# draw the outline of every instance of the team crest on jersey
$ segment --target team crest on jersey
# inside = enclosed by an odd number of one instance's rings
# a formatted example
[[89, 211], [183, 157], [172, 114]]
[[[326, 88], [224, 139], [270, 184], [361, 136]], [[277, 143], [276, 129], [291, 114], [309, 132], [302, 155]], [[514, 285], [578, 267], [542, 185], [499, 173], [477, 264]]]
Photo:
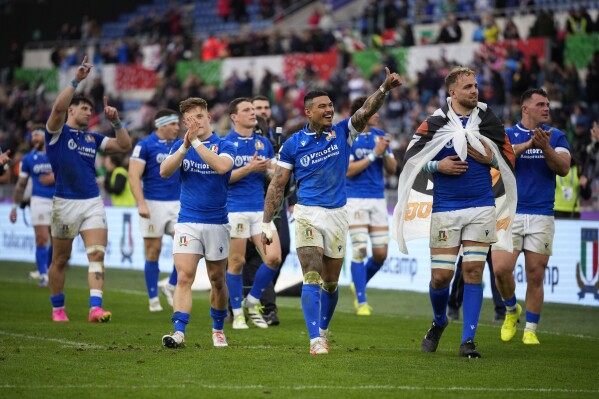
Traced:
[[453, 146], [453, 140], [451, 140], [445, 144], [445, 148], [453, 148], [454, 144]]
[[447, 240], [447, 236], [446, 231], [442, 230], [441, 229], [438, 233], [438, 240], [441, 241], [445, 241]]
[[77, 148], [77, 144], [73, 139], [69, 139], [67, 145], [70, 150], [73, 150]]
[[236, 227], [236, 232], [239, 234], [243, 233], [244, 229], [244, 227], [243, 223], [238, 223]]
[[336, 138], [336, 133], [334, 131], [330, 131], [327, 135], [326, 140], [329, 141]]
[[209, 147], [210, 151], [215, 152], [213, 153], [218, 153], [218, 148], [219, 148], [217, 144], [211, 144]]
[[85, 141], [89, 143], [90, 143], [94, 142], [94, 138], [93, 137], [91, 134], [86, 134], [85, 137]]
[[308, 239], [312, 239], [314, 238], [314, 234], [312, 228], [307, 228], [305, 231], [305, 238]]
[[186, 236], [184, 235], [179, 237], [179, 246], [188, 246], [188, 241]]
[[256, 150], [263, 150], [264, 148], [264, 143], [262, 141], [258, 140], [256, 140], [254, 145]]

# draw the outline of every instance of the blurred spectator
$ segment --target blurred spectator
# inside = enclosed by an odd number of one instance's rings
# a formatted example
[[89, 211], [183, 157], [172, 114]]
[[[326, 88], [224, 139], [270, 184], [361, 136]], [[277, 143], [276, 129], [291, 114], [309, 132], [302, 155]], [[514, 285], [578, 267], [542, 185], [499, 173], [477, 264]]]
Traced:
[[581, 199], [590, 199], [592, 192], [591, 185], [588, 179], [582, 172], [581, 168], [577, 164], [575, 156], [572, 156], [570, 169], [567, 175], [563, 177], [556, 175], [555, 201], [554, 208], [554, 216], [557, 218], [565, 218], [580, 219], [580, 203]]
[[507, 18], [505, 24], [503, 35], [504, 40], [515, 40], [520, 39], [520, 37], [518, 29], [515, 23], [514, 22], [511, 18]]
[[462, 31], [459, 23], [456, 18], [453, 14], [448, 14], [445, 20], [441, 24], [441, 29], [438, 37], [436, 41], [438, 43], [453, 43], [460, 42], [462, 37]]
[[131, 191], [126, 164], [122, 154], [114, 154], [104, 157], [104, 167], [106, 171], [106, 175], [104, 181], [104, 188], [111, 197], [112, 206], [131, 207], [135, 207], [136, 203]]
[[227, 22], [229, 19], [231, 13], [230, 2], [232, 0], [217, 0], [216, 6], [217, 14], [218, 15], [222, 18], [223, 22]]
[[529, 37], [547, 37], [552, 38], [556, 37], [557, 33], [557, 28], [553, 13], [552, 11], [543, 9], [539, 13], [533, 25], [530, 29]]
[[499, 27], [496, 22], [492, 14], [490, 13], [484, 13], [482, 20], [483, 31], [483, 35], [485, 39], [485, 43], [494, 43], [498, 41], [500, 32]]
[[591, 32], [593, 27], [593, 22], [589, 14], [584, 9], [576, 8], [572, 9], [568, 12], [568, 16], [566, 20], [566, 31], [570, 34], [586, 34]]

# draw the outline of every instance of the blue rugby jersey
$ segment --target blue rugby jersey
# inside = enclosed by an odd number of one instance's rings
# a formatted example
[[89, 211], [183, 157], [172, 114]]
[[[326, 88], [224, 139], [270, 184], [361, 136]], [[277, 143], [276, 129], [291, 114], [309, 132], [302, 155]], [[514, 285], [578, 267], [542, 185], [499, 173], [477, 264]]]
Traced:
[[325, 132], [318, 138], [315, 132], [310, 132], [307, 125], [301, 130], [295, 133], [285, 141], [280, 152], [278, 165], [294, 172], [297, 183], [297, 195], [299, 204], [307, 206], [319, 206], [327, 208], [337, 208], [346, 205], [346, 175], [349, 163], [349, 158], [351, 143], [349, 117], [332, 126], [331, 131]]
[[[556, 184], [555, 173], [549, 169], [541, 149], [529, 149], [516, 158], [515, 174], [517, 186], [518, 200], [516, 214], [532, 214], [553, 216], [554, 212], [555, 188]], [[505, 130], [513, 145], [525, 143], [531, 139], [534, 131], [525, 128], [520, 122], [514, 126]], [[557, 129], [553, 128], [549, 142], [552, 148], [558, 151], [571, 152], [567, 140], [563, 132]], [[551, 126], [541, 125], [542, 130], [550, 130]]]
[[[347, 198], [384, 198], [383, 158], [378, 158], [373, 162], [360, 173], [350, 178], [347, 178], [346, 185]], [[352, 145], [350, 155], [350, 161], [358, 161], [366, 158], [369, 154], [374, 152], [373, 150], [378, 140], [385, 138], [385, 132], [379, 129], [372, 128], [369, 132], [361, 133], [356, 139]], [[385, 155], [391, 153], [390, 148], [387, 148]]]
[[134, 148], [132, 152], [131, 158], [145, 163], [145, 168], [141, 177], [143, 189], [144, 198], [149, 200], [166, 201], [174, 201], [179, 200], [181, 186], [179, 169], [173, 175], [166, 179], [160, 177], [160, 165], [169, 154], [172, 147], [175, 141], [169, 141], [160, 139], [153, 131], [148, 137], [140, 141]]
[[[264, 208], [264, 189], [265, 177], [264, 173], [252, 172], [241, 179], [229, 185], [227, 207], [229, 212], [251, 212], [262, 211]], [[251, 136], [246, 137], [239, 135], [236, 131], [232, 131], [223, 139], [235, 145], [236, 151], [236, 155], [234, 159], [234, 169], [241, 168], [250, 162], [257, 151], [260, 159], [274, 159], [275, 156], [273, 147], [268, 138], [251, 133]]]
[[54, 196], [55, 188], [55, 184], [47, 185], [43, 185], [39, 180], [40, 175], [52, 173], [52, 167], [46, 153], [34, 150], [24, 156], [21, 162], [20, 171], [20, 177], [30, 177], [32, 180], [32, 191], [31, 195], [34, 196], [46, 198], [51, 198]]
[[[490, 165], [482, 164], [467, 157], [468, 166], [467, 171], [459, 175], [447, 175], [439, 172], [434, 174], [433, 199], [433, 205], [432, 212], [442, 212], [451, 211], [475, 207], [494, 206], [495, 202], [492, 190], [492, 179], [490, 171]], [[449, 156], [457, 155], [453, 145], [453, 141], [449, 141], [445, 146], [432, 160], [440, 161]], [[462, 126], [466, 126], [469, 118], [468, 116], [461, 117]]]
[[[178, 222], [183, 223], [228, 224], [227, 197], [228, 187], [231, 171], [221, 175], [209, 167], [192, 146], [183, 160], [180, 170], [181, 184], [180, 207]], [[235, 159], [236, 152], [233, 144], [222, 139], [213, 133], [208, 140], [202, 142], [207, 148], [220, 155]], [[171, 149], [171, 155], [183, 144], [183, 140], [176, 140]]]
[[95, 160], [98, 149], [104, 150], [109, 139], [101, 134], [77, 130], [65, 124], [58, 133], [49, 132], [46, 126], [45, 132], [46, 152], [55, 176], [55, 196], [64, 199], [86, 199], [95, 198], [100, 195], [95, 173]]

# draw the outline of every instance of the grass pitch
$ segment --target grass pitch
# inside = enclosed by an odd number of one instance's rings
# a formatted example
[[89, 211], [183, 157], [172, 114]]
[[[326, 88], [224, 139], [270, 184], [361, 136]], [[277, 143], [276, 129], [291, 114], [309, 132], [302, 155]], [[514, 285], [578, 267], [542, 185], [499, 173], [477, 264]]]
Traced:
[[66, 303], [70, 323], [52, 323], [49, 292], [25, 277], [34, 265], [2, 262], [0, 266], [0, 397], [5, 398], [270, 398], [461, 398], [467, 395], [474, 398], [599, 398], [599, 308], [551, 304], [545, 304], [539, 332], [540, 346], [532, 347], [521, 344], [523, 322], [513, 342], [503, 343], [499, 337], [500, 325], [492, 322], [492, 302], [485, 300], [476, 339], [482, 359], [465, 359], [458, 356], [462, 322], [452, 322], [445, 332], [437, 353], [420, 354], [420, 344], [432, 318], [428, 295], [403, 291], [369, 290], [369, 302], [375, 310], [371, 318], [358, 318], [353, 312], [351, 293], [347, 287], [341, 287], [339, 304], [331, 325], [331, 350], [328, 356], [311, 357], [299, 298], [278, 298], [281, 325], [264, 330], [250, 326], [250, 330], [236, 331], [225, 325], [229, 348], [212, 348], [208, 293], [194, 293], [193, 311], [186, 335], [186, 349], [172, 350], [161, 347], [161, 337], [172, 330], [171, 313], [162, 297], [165, 312], [149, 313], [143, 272], [108, 269], [103, 307], [113, 312], [113, 320], [105, 325], [87, 323], [88, 299], [86, 268], [73, 267], [67, 272]]

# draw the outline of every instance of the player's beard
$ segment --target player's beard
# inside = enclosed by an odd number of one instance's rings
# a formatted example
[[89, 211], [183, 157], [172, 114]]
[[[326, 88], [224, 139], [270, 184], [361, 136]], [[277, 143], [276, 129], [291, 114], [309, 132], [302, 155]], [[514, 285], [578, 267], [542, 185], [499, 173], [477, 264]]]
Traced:
[[478, 102], [478, 96], [477, 98], [473, 100], [469, 98], [464, 99], [462, 100], [458, 100], [459, 105], [469, 110], [472, 110], [477, 106]]

